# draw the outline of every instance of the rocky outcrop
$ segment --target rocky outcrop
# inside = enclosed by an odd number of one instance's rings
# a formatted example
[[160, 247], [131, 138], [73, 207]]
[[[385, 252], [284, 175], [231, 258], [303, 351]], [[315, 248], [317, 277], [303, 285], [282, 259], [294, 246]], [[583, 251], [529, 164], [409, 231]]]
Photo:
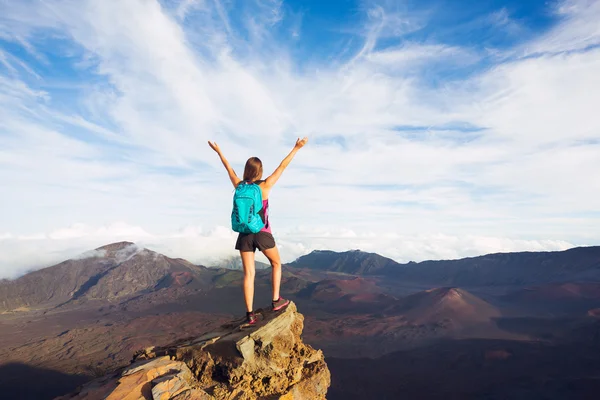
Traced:
[[222, 326], [218, 331], [196, 338], [184, 340], [165, 347], [144, 349], [135, 355], [131, 365], [112, 374], [88, 383], [75, 393], [61, 398], [62, 400], [129, 399], [175, 400], [276, 399], [284, 400], [301, 399], [324, 399], [330, 384], [330, 374], [321, 351], [304, 344], [301, 338], [304, 318], [298, 311], [294, 303], [290, 303], [285, 309], [276, 313], [260, 309], [259, 323], [251, 327], [243, 327], [243, 320], [238, 320]]

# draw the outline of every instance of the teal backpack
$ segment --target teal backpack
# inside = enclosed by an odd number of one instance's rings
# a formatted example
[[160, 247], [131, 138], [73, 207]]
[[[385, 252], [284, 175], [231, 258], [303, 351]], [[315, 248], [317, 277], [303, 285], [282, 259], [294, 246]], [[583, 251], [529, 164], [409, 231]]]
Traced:
[[233, 208], [231, 216], [232, 229], [236, 232], [243, 233], [257, 233], [264, 227], [264, 223], [260, 214], [262, 210], [262, 193], [260, 188], [257, 184], [246, 181], [243, 181], [236, 187], [233, 202]]

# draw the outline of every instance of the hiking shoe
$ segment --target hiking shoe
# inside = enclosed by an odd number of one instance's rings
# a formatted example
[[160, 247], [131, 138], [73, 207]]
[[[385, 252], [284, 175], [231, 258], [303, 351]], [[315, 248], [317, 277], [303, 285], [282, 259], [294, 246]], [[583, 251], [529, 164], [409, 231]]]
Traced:
[[253, 325], [257, 323], [257, 318], [254, 312], [247, 312], [246, 315], [246, 324], [251, 325]]
[[283, 308], [289, 304], [291, 302], [290, 301], [281, 297], [279, 297], [279, 299], [275, 301], [272, 301], [272, 307], [273, 311], [277, 311]]

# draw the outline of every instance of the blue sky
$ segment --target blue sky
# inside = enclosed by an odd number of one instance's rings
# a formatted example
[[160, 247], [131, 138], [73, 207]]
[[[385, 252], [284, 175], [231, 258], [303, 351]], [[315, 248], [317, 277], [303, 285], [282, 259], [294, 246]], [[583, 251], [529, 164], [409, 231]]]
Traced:
[[217, 157], [205, 143], [215, 139], [239, 172], [248, 156], [259, 155], [270, 173], [287, 153], [297, 137], [309, 136], [309, 143], [297, 156], [272, 195], [273, 226], [284, 262], [315, 249], [364, 249], [402, 261], [461, 257], [500, 251], [553, 250], [598, 243], [600, 181], [591, 177], [600, 167], [600, 125], [596, 106], [600, 101], [600, 2], [589, 0], [519, 1], [428, 1], [130, 0], [72, 0], [20, 1], [0, 0], [0, 183], [4, 189], [0, 209], [0, 277], [12, 277], [116, 240], [132, 240], [170, 255], [206, 263], [235, 254], [228, 222], [232, 190]]

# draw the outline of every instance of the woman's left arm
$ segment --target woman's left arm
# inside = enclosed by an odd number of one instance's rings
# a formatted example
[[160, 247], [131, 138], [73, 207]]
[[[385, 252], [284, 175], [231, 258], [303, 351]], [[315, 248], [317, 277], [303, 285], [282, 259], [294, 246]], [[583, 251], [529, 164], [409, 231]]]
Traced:
[[218, 154], [222, 162], [228, 173], [230, 179], [234, 187], [237, 187], [241, 180], [236, 174], [235, 172], [227, 160], [222, 153], [218, 145], [214, 142], [212, 142], [208, 141], [209, 146]]

